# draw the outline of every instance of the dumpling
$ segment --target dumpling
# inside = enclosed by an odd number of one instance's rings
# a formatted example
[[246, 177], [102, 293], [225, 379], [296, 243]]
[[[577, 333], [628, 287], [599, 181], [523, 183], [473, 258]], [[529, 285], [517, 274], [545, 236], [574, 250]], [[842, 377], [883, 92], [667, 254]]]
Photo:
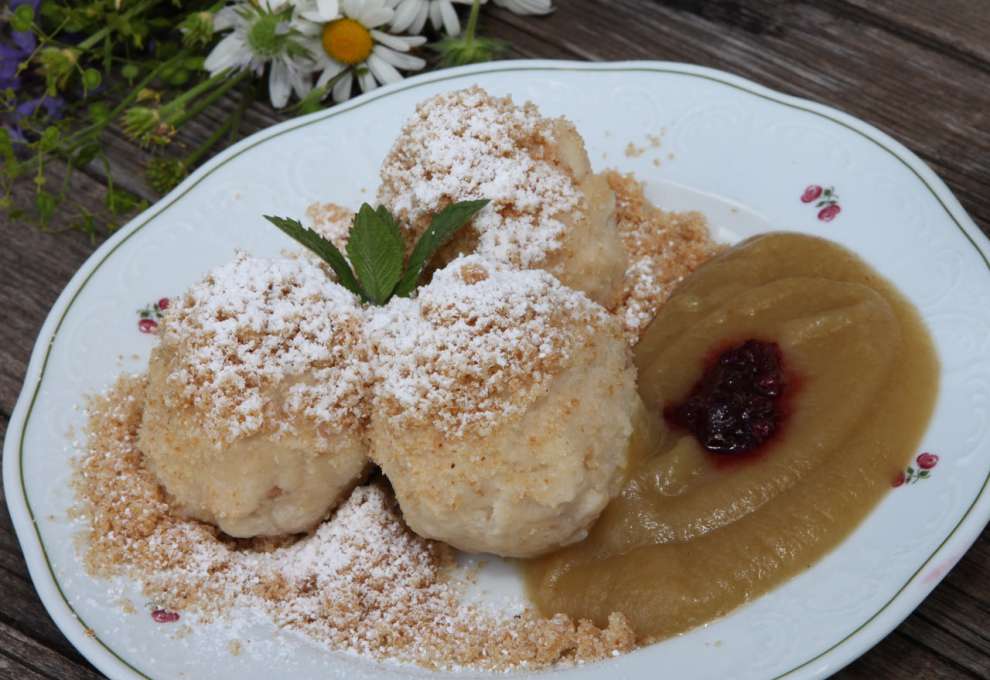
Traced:
[[604, 176], [592, 174], [582, 138], [569, 120], [543, 118], [534, 105], [516, 106], [510, 98], [494, 98], [479, 87], [438, 95], [418, 105], [416, 114], [407, 122], [382, 166], [378, 198], [410, 232], [406, 239], [411, 242], [428, 227], [431, 216], [452, 202], [486, 197], [490, 202], [442, 253], [447, 262], [458, 254], [475, 253], [520, 269], [545, 269], [567, 286], [585, 292], [591, 299], [612, 310], [620, 301], [627, 258], [614, 220], [615, 196]]
[[324, 518], [364, 475], [368, 466], [365, 431], [371, 372], [363, 330], [363, 312], [356, 297], [334, 282], [316, 261], [307, 257], [255, 258], [241, 254], [232, 262], [216, 269], [168, 308], [163, 321], [160, 344], [152, 352], [148, 376], [147, 400], [138, 441], [149, 467], [186, 516], [214, 524], [236, 538], [307, 531]]
[[377, 357], [373, 407], [369, 429], [372, 457], [392, 483], [406, 523], [416, 532], [463, 550], [517, 557], [535, 556], [581, 539], [605, 506], [618, 493], [626, 467], [633, 415], [639, 404], [629, 353], [618, 321], [582, 293], [567, 288], [542, 270], [512, 271], [473, 255], [455, 259], [411, 300], [396, 300], [369, 318], [368, 337]]

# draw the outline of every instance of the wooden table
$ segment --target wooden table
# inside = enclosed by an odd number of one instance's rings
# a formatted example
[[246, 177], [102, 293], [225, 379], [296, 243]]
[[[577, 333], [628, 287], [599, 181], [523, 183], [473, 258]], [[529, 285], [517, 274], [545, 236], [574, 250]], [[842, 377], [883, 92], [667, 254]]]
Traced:
[[[695, 63], [737, 73], [774, 89], [832, 105], [875, 125], [907, 145], [939, 173], [982, 229], [990, 234], [990, 0], [667, 0], [556, 0], [561, 9], [548, 19], [520, 17], [492, 10], [482, 24], [484, 33], [512, 42], [510, 57], [604, 60], [655, 59]], [[990, 678], [990, 532], [986, 532], [922, 606], [884, 641], [838, 675], [842, 678]], [[45, 234], [0, 217], [0, 279], [4, 312], [0, 335], [0, 427], [5, 432], [38, 330], [62, 287], [96, 246], [80, 233]], [[70, 680], [101, 677], [59, 633], [34, 592], [4, 505], [0, 503], [0, 678]], [[118, 135], [108, 143], [116, 175], [133, 191], [153, 201], [156, 197], [140, 180], [145, 154]], [[97, 171], [72, 179], [80, 201], [98, 210], [103, 194]], [[244, 119], [253, 131], [279, 120], [268, 108], [255, 104]], [[182, 133], [178, 142], [188, 144], [204, 138], [217, 116], [209, 117]]]

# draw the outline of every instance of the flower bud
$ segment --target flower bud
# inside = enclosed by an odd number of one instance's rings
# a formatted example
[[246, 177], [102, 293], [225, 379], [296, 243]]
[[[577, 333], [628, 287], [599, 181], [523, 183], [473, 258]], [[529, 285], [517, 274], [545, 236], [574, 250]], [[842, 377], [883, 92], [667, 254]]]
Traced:
[[200, 11], [188, 15], [181, 23], [179, 28], [183, 35], [183, 44], [187, 47], [191, 47], [204, 46], [209, 43], [212, 38], [214, 31], [214, 14], [208, 11]]

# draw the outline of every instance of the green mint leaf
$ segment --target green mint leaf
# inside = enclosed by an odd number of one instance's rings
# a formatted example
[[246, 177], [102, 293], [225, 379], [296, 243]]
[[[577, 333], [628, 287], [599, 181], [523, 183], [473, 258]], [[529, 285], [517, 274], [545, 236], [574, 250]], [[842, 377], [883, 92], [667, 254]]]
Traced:
[[297, 220], [274, 216], [264, 215], [266, 219], [284, 233], [308, 249], [326, 262], [336, 274], [340, 284], [362, 299], [367, 299], [344, 256], [334, 244], [314, 231], [305, 227]]
[[369, 301], [382, 306], [390, 298], [395, 287], [401, 276], [404, 257], [404, 246], [398, 226], [385, 208], [374, 209], [365, 202], [356, 215], [348, 236], [347, 253], [356, 275]]
[[410, 256], [406, 271], [395, 289], [395, 296], [408, 297], [416, 287], [420, 277], [429, 262], [437, 252], [441, 248], [482, 209], [490, 202], [486, 199], [453, 203], [434, 216], [429, 227], [418, 240]]

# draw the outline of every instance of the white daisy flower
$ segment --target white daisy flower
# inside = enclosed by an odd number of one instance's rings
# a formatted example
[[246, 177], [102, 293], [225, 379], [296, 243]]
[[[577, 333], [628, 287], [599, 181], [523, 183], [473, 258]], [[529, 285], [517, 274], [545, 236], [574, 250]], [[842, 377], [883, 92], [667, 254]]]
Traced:
[[315, 86], [323, 87], [336, 78], [332, 91], [333, 100], [340, 103], [351, 96], [355, 75], [362, 91], [367, 92], [383, 84], [394, 82], [403, 79], [400, 70], [417, 71], [425, 67], [425, 60], [407, 53], [413, 48], [425, 43], [427, 38], [420, 36], [397, 36], [384, 31], [382, 27], [393, 19], [395, 11], [389, 4], [393, 0], [322, 0], [297, 0], [296, 29], [307, 38], [307, 45], [320, 74]]
[[269, 67], [269, 94], [273, 107], [280, 108], [287, 104], [291, 91], [301, 98], [312, 88], [309, 75], [313, 69], [300, 35], [291, 26], [293, 8], [290, 0], [244, 0], [233, 5], [228, 5], [217, 12], [214, 18], [214, 31], [232, 31], [213, 48], [204, 63], [204, 67], [212, 76], [227, 69], [241, 70], [247, 69], [259, 76]]
[[[418, 34], [422, 31], [428, 17], [436, 30], [443, 30], [447, 34], [453, 36], [458, 35], [461, 31], [461, 24], [456, 10], [452, 3], [468, 5], [472, 4], [472, 0], [390, 0], [395, 8], [395, 14], [390, 25], [394, 31]], [[483, 5], [488, 0], [480, 0]]]
[[514, 13], [522, 15], [541, 15], [551, 13], [554, 9], [552, 0], [493, 0], [496, 5], [505, 8]]

